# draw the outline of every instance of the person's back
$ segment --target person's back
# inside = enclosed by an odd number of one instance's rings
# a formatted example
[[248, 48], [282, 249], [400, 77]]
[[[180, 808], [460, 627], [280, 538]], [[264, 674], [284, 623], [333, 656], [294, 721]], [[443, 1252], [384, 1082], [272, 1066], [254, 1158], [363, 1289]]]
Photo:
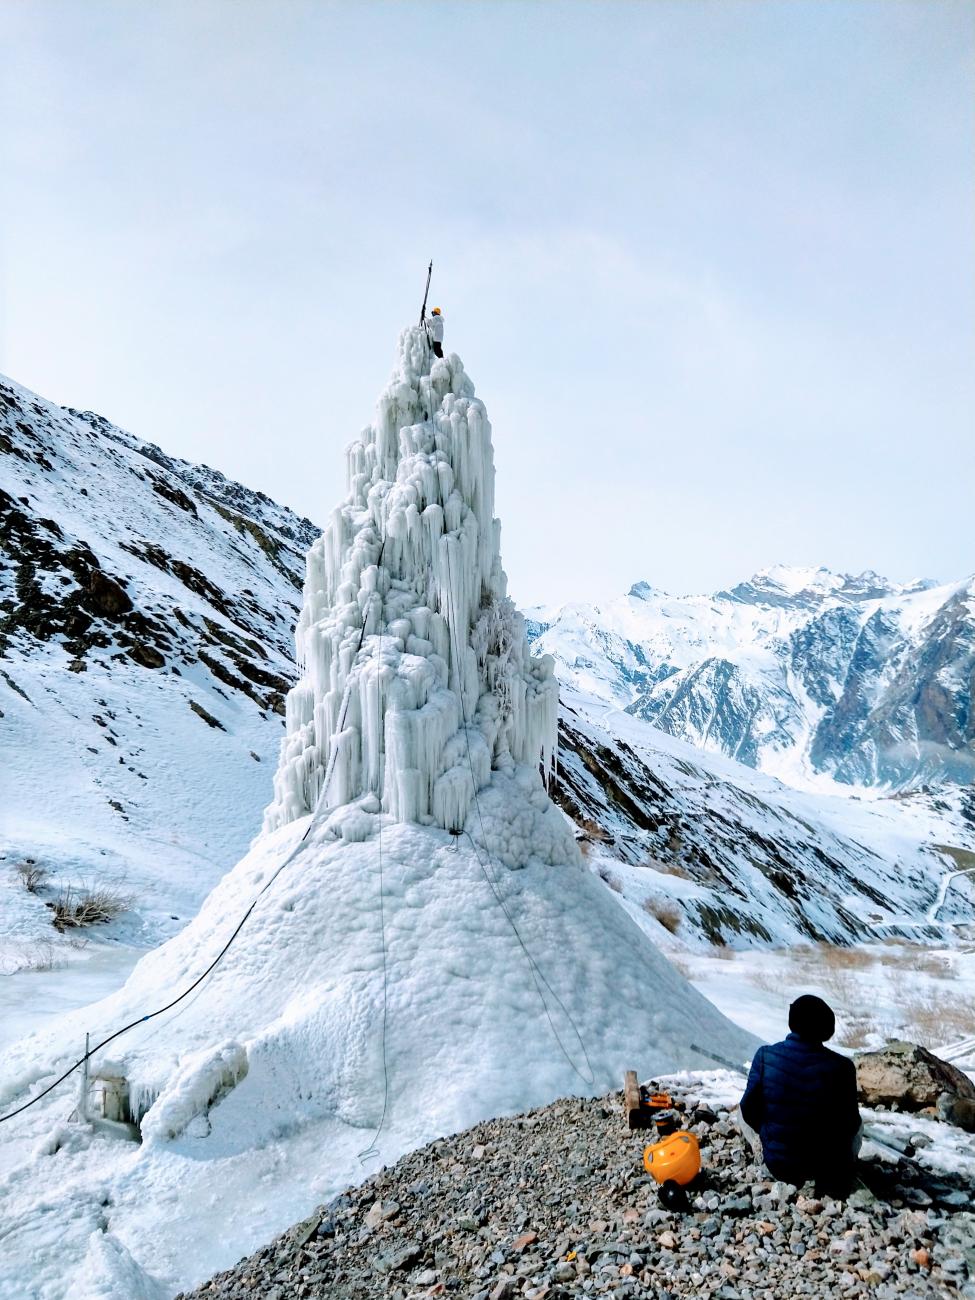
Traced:
[[835, 1026], [832, 1010], [820, 999], [808, 996], [798, 999], [790, 1009], [790, 1035], [783, 1041], [757, 1050], [739, 1108], [745, 1124], [759, 1132], [765, 1163], [775, 1178], [798, 1185], [813, 1179], [821, 1192], [843, 1196], [848, 1190], [854, 1167], [860, 1123], [854, 1062], [823, 1046], [823, 1040], [831, 1037]]

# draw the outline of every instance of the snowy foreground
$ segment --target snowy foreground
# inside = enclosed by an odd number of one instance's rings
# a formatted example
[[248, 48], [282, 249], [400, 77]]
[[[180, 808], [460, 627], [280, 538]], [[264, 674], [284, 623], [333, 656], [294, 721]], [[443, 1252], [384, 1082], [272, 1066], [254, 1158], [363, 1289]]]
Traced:
[[0, 1209], [7, 1231], [0, 1267], [0, 1294], [26, 1297], [166, 1295], [227, 1265], [379, 1161], [486, 1117], [537, 1106], [569, 1093], [596, 1095], [618, 1085], [624, 1068], [655, 1074], [707, 1064], [694, 1043], [741, 1062], [756, 1043], [693, 989], [585, 866], [568, 823], [541, 782], [556, 749], [557, 690], [550, 660], [530, 658], [522, 620], [506, 595], [493, 502], [494, 473], [489, 421], [457, 357], [434, 361], [422, 330], [404, 332], [394, 376], [379, 401], [376, 421], [350, 449], [349, 493], [310, 552], [298, 638], [300, 679], [287, 698], [287, 733], [263, 836], [213, 891], [188, 927], [140, 961], [123, 987], [100, 1003], [62, 1016], [7, 1051], [0, 1074], [0, 1104], [6, 1110], [71, 1064], [87, 1031], [94, 1041], [172, 999], [214, 961], [261, 890], [253, 915], [204, 985], [165, 1015], [139, 1025], [92, 1061], [95, 1089], [120, 1089], [141, 1143], [67, 1122], [74, 1103], [65, 1087], [10, 1123]]
[[[101, 1277], [108, 1266], [103, 1231], [119, 1243], [119, 1290], [100, 1292], [76, 1286], [71, 1295], [141, 1296], [131, 1279], [140, 1275], [121, 1247], [170, 1294], [225, 1267], [376, 1166], [362, 1154], [372, 1142], [383, 1113], [382, 960], [375, 844], [324, 843], [316, 837], [254, 914], [249, 944], [229, 954], [198, 996], [124, 1039], [124, 1069], [143, 1117], [141, 1146], [65, 1122], [76, 1092], [55, 1094], [10, 1124], [3, 1153], [0, 1217], [9, 1229], [0, 1263], [0, 1295], [58, 1298], [79, 1267]], [[713, 1049], [741, 1061], [755, 1041], [723, 1020], [641, 936], [603, 886], [582, 868], [537, 864], [506, 875], [501, 888], [528, 949], [538, 955], [543, 994], [473, 853], [446, 835], [401, 826], [384, 833], [384, 885], [389, 991], [386, 1050], [390, 1087], [387, 1115], [375, 1143], [383, 1164], [424, 1142], [494, 1114], [512, 1113], [569, 1093], [600, 1093], [618, 1085], [625, 1067], [661, 1072], [689, 1063], [684, 1033], [695, 1032]], [[10, 1053], [4, 1065], [5, 1095], [66, 1062], [85, 1032], [117, 1026], [190, 978], [222, 944], [245, 905], [305, 828], [299, 823], [264, 840], [212, 894], [195, 924], [142, 962], [124, 989], [97, 1006], [71, 1015]]]

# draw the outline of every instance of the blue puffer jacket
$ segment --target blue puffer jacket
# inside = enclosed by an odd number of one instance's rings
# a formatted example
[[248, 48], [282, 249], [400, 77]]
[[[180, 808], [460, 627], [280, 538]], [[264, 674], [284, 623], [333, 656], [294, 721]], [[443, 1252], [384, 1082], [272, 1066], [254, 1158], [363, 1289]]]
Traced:
[[755, 1054], [740, 1107], [743, 1120], [760, 1133], [765, 1163], [775, 1178], [799, 1185], [810, 1179], [829, 1184], [839, 1184], [848, 1179], [853, 1166], [852, 1141], [860, 1126], [854, 1062], [826, 1048], [823, 1044], [790, 1033], [784, 1041], [760, 1048]]

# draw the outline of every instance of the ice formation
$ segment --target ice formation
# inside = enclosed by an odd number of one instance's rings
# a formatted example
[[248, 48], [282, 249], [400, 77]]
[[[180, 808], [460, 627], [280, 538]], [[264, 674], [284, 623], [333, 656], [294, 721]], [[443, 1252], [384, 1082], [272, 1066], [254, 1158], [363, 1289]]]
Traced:
[[[41, 1141], [68, 1113], [75, 1095], [53, 1092], [22, 1118], [35, 1146], [11, 1177], [0, 1181], [0, 1217], [28, 1226], [6, 1238], [0, 1257], [0, 1295], [30, 1269], [61, 1278], [83, 1266], [111, 1300], [131, 1300], [135, 1266], [172, 1294], [227, 1266], [367, 1172], [365, 1150], [385, 1160], [486, 1117], [527, 1109], [571, 1092], [606, 1093], [633, 1067], [646, 1077], [711, 1063], [690, 1045], [697, 1041], [733, 1060], [745, 1060], [756, 1041], [717, 1012], [662, 955], [581, 859], [571, 827], [544, 788], [554, 757], [557, 696], [549, 662], [531, 660], [500, 566], [489, 424], [457, 357], [433, 361], [420, 331], [408, 330], [375, 424], [350, 450], [350, 494], [311, 553], [298, 639], [302, 674], [288, 701], [288, 727], [266, 829], [179, 935], [143, 956], [123, 987], [101, 1002], [64, 1015], [5, 1052], [0, 1068], [0, 1107], [20, 1099], [76, 1060], [79, 1049], [134, 1021], [134, 1027], [91, 1061], [91, 1073], [123, 1078], [141, 1145], [101, 1140], [73, 1125], [71, 1140]], [[104, 1231], [106, 1196], [111, 1203], [110, 1233], [133, 1257], [91, 1234]], [[190, 996], [151, 1020], [144, 1018], [189, 988], [216, 962]], [[102, 1286], [111, 1269], [120, 1280], [114, 1292]]]
[[494, 466], [490, 423], [456, 354], [436, 360], [421, 327], [401, 334], [396, 369], [378, 404], [376, 419], [348, 449], [348, 495], [308, 554], [303, 608], [296, 633], [300, 678], [287, 697], [287, 732], [264, 830], [271, 831], [312, 811], [319, 804], [341, 806], [372, 793], [394, 819], [460, 830], [467, 820], [474, 792], [489, 783], [492, 769], [539, 762], [546, 775], [554, 763], [558, 696], [551, 658], [530, 658], [521, 618], [507, 595], [500, 557], [500, 521], [494, 517]]

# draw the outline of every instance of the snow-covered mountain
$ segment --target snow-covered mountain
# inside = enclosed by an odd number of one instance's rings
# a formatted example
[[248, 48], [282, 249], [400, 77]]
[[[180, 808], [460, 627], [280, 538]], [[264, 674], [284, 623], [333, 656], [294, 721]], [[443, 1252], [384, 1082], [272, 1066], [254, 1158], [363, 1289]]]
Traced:
[[[3, 549], [0, 697], [0, 836], [8, 868], [30, 855], [67, 880], [123, 882], [133, 911], [98, 933], [144, 947], [179, 929], [260, 828], [283, 730], [284, 694], [294, 681], [293, 631], [301, 609], [302, 553], [319, 535], [309, 522], [210, 469], [176, 460], [98, 417], [64, 410], [7, 381], [0, 388], [0, 539]], [[611, 607], [633, 640], [603, 633], [590, 610], [574, 626], [589, 629], [564, 674], [557, 799], [582, 832], [594, 868], [622, 883], [640, 908], [637, 920], [660, 933], [652, 908], [675, 911], [682, 941], [758, 945], [826, 935], [845, 943], [919, 914], [950, 862], [933, 845], [969, 846], [964, 796], [914, 796], [868, 804], [831, 795], [802, 796], [732, 760], [668, 737], [631, 708], [641, 664], [636, 620], [654, 607], [651, 592], [642, 591]], [[11, 870], [0, 872], [0, 949], [4, 971], [34, 960], [38, 940], [53, 933], [43, 894], [29, 894]], [[748, 619], [770, 616], [752, 601], [698, 602], [738, 617], [723, 629], [723, 655], [746, 660]], [[568, 610], [540, 640], [561, 654], [572, 644]], [[670, 601], [658, 624], [693, 630], [684, 602]], [[844, 586], [824, 575], [792, 576], [792, 587]], [[58, 774], [54, 812], [36, 793]], [[911, 883], [894, 890], [886, 906], [889, 868]], [[866, 578], [858, 590], [875, 594], [880, 580]], [[938, 597], [923, 589], [903, 598]]]
[[810, 940], [845, 945], [897, 937], [923, 942], [945, 937], [947, 926], [975, 922], [975, 892], [971, 876], [957, 875], [933, 924], [928, 919], [947, 872], [975, 861], [975, 791], [958, 787], [863, 798], [799, 790], [720, 755], [705, 752], [591, 696], [563, 687], [556, 799], [575, 824], [590, 865], [619, 896], [639, 924], [662, 943], [680, 948], [789, 946]]
[[[269, 800], [286, 694], [294, 679], [293, 640], [305, 551], [317, 533], [309, 522], [210, 469], [174, 459], [95, 415], [64, 410], [6, 379], [0, 383], [0, 845], [9, 868], [28, 856], [67, 879], [124, 883], [134, 905], [126, 927], [136, 942], [154, 942], [186, 920], [221, 873], [238, 858], [260, 826], [260, 808]], [[30, 945], [52, 928], [42, 897], [21, 889], [8, 869], [1, 874], [3, 936]], [[17, 965], [16, 951], [6, 951], [4, 969]]]
[[924, 581], [898, 586], [868, 571], [855, 577], [817, 569], [775, 567], [715, 596], [670, 596], [640, 581], [625, 596], [600, 605], [578, 604], [528, 611], [537, 651], [554, 655], [561, 679], [581, 691], [623, 708], [667, 733], [803, 786], [822, 775], [847, 784], [906, 788], [947, 781], [968, 785], [975, 777], [975, 579], [939, 586]]

